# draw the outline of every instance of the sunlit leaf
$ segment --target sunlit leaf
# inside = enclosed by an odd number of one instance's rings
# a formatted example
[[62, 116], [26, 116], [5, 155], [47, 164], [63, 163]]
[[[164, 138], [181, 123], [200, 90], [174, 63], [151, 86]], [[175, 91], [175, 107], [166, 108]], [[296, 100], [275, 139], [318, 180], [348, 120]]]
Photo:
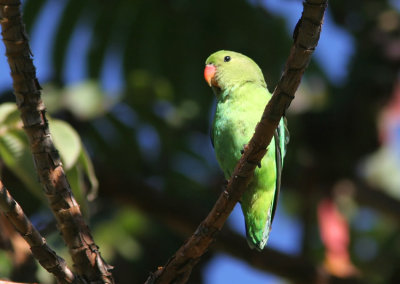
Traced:
[[7, 121], [11, 115], [12, 117], [12, 115], [17, 112], [17, 108], [15, 104], [13, 103], [4, 103], [0, 105], [0, 125], [5, 126], [10, 123]]
[[[91, 200], [96, 196], [98, 184], [91, 161], [86, 151], [83, 146], [78, 133], [67, 123], [63, 121], [49, 118], [49, 125], [55, 145], [58, 150], [73, 192], [76, 198], [82, 207], [83, 211], [87, 212], [86, 195], [90, 194]], [[0, 104], [0, 157], [4, 163], [25, 185], [30, 190], [38, 197], [44, 201], [44, 197], [42, 191], [34, 165], [27, 136], [22, 128], [22, 124], [19, 117], [19, 113], [15, 105], [10, 103]]]
[[82, 149], [82, 145], [79, 136], [76, 132], [70, 125], [63, 121], [59, 120], [50, 120], [49, 123], [50, 129], [55, 145], [59, 152], [66, 170], [71, 169], [76, 163], [80, 153]]
[[87, 81], [68, 87], [65, 94], [63, 98], [65, 107], [70, 110], [73, 114], [82, 119], [90, 119], [98, 116], [102, 114], [107, 110], [111, 103], [107, 101], [105, 94], [101, 89], [98, 82], [92, 81]]
[[25, 185], [32, 192], [38, 197], [43, 200], [43, 196], [41, 192], [41, 187], [38, 181], [38, 177], [35, 170], [31, 153], [30, 152], [28, 141], [25, 135], [22, 130], [18, 129], [9, 129], [8, 131], [1, 134], [0, 137], [0, 156], [3, 161], [7, 166]]

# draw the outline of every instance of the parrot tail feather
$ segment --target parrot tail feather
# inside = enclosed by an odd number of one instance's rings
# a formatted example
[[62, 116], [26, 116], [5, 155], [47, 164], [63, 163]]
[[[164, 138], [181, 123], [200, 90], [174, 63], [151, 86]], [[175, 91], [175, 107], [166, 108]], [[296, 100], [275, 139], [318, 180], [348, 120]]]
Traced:
[[265, 226], [264, 227], [261, 233], [261, 231], [253, 230], [256, 228], [250, 228], [247, 223], [248, 222], [245, 222], [246, 228], [246, 237], [248, 244], [251, 249], [255, 249], [259, 251], [262, 251], [266, 245], [268, 241], [271, 228], [272, 218], [272, 205], [269, 211], [268, 210], [268, 215]]

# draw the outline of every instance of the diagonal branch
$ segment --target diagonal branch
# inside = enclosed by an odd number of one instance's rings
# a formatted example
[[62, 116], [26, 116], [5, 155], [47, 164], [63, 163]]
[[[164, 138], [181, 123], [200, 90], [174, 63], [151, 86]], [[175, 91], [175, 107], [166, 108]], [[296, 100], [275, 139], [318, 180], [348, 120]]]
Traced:
[[36, 73], [28, 40], [20, 11], [21, 0], [0, 0], [0, 15], [3, 39], [6, 49], [6, 54], [10, 68], [16, 100], [30, 145], [37, 171], [47, 199], [59, 225], [63, 238], [67, 245], [78, 274], [83, 276], [88, 282], [105, 283], [114, 283], [111, 271], [111, 267], [106, 264], [101, 255], [81, 214], [80, 208], [73, 195], [62, 166], [59, 155], [53, 143], [45, 114], [46, 110], [41, 98], [41, 88], [36, 77]]
[[0, 280], [0, 284], [35, 284], [33, 283], [26, 283], [16, 282], [10, 281]]
[[221, 229], [227, 218], [242, 195], [250, 181], [253, 175], [255, 167], [261, 160], [264, 155], [281, 118], [290, 104], [299, 85], [303, 74], [310, 60], [312, 54], [318, 42], [321, 30], [324, 13], [327, 6], [327, 0], [306, 0], [304, 4], [304, 8], [302, 16], [296, 27], [294, 34], [294, 42], [282, 76], [274, 92], [273, 96], [265, 109], [262, 117], [248, 146], [237, 165], [225, 191], [221, 195], [207, 217], [202, 222], [194, 233], [168, 261], [165, 266], [160, 268], [149, 276], [146, 283], [185, 283], [188, 279], [192, 269], [198, 262], [214, 240], [216, 235]]
[[20, 206], [9, 193], [0, 179], [0, 209], [18, 232], [26, 241], [29, 245], [33, 255], [46, 270], [54, 275], [59, 283], [63, 283], [67, 284], [74, 283], [86, 283], [79, 280], [67, 266], [65, 260], [58, 256], [47, 244], [45, 239], [40, 234], [27, 217]]
[[[124, 178], [124, 177], [115, 172], [104, 172], [100, 169], [99, 175], [100, 179], [101, 192], [106, 194], [105, 198], [111, 197], [117, 200], [123, 204], [134, 206], [167, 225], [172, 230], [179, 233], [184, 236], [189, 235], [195, 228], [206, 212], [205, 208], [196, 204], [190, 204], [187, 201], [183, 202], [165, 195], [143, 183], [137, 180]], [[324, 268], [319, 266], [302, 256], [293, 256], [267, 247], [261, 252], [248, 249], [245, 238], [234, 232], [225, 226], [218, 237], [219, 241], [214, 245], [209, 248], [216, 252], [223, 252], [247, 262], [251, 266], [274, 274], [296, 283], [336, 283], [340, 284], [351, 283], [363, 283], [362, 280], [355, 278], [337, 278], [329, 274]], [[130, 187], [129, 191], [123, 190]]]

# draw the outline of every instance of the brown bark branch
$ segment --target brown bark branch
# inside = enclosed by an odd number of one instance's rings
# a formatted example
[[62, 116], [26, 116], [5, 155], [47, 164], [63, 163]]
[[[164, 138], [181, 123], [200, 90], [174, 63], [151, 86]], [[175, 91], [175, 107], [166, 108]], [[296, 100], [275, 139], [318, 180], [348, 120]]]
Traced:
[[[102, 171], [101, 168], [99, 172], [100, 182], [100, 192], [124, 204], [130, 205], [141, 210], [152, 217], [164, 223], [174, 231], [184, 236], [190, 235], [206, 213], [206, 208], [202, 207], [190, 202], [183, 202], [167, 196], [139, 181], [127, 179], [114, 172], [109, 172], [109, 169]], [[361, 280], [356, 278], [337, 278], [331, 275], [321, 267], [313, 263], [303, 256], [292, 256], [267, 247], [261, 253], [257, 251], [251, 250], [247, 247], [245, 238], [234, 232], [225, 226], [218, 237], [218, 241], [210, 249], [216, 251], [222, 251], [242, 260], [247, 262], [252, 266], [261, 270], [267, 271], [296, 283], [361, 283]], [[127, 188], [131, 189], [126, 192]]]
[[33, 64], [32, 55], [20, 11], [21, 0], [0, 0], [0, 13], [3, 41], [6, 48], [6, 54], [11, 71], [15, 96], [27, 136], [29, 140], [39, 178], [51, 208], [55, 216], [65, 242], [67, 245], [78, 274], [83, 276], [88, 282], [109, 283], [114, 282], [110, 271], [111, 267], [106, 264], [101, 255], [81, 214], [80, 208], [73, 195], [62, 166], [59, 155], [53, 143], [45, 114], [46, 110], [41, 98], [41, 88], [36, 77], [36, 70]]
[[0, 280], [0, 284], [38, 284], [36, 283], [26, 283], [16, 282], [4, 280]]
[[54, 275], [59, 283], [63, 283], [67, 284], [74, 283], [85, 283], [84, 281], [80, 281], [68, 267], [64, 259], [58, 256], [47, 244], [45, 238], [43, 238], [24, 213], [22, 208], [20, 206], [13, 198], [7, 190], [0, 179], [0, 208], [7, 218], [17, 231], [25, 240], [29, 245], [33, 255], [46, 270]]
[[253, 175], [255, 167], [261, 160], [264, 155], [281, 118], [290, 104], [299, 85], [303, 74], [310, 60], [311, 56], [318, 42], [321, 30], [324, 13], [327, 5], [327, 0], [306, 0], [304, 4], [304, 8], [302, 16], [296, 27], [294, 34], [294, 42], [282, 76], [274, 91], [273, 96], [265, 109], [261, 119], [257, 126], [254, 134], [236, 167], [226, 189], [218, 199], [211, 211], [194, 233], [168, 261], [165, 266], [160, 268], [149, 276], [146, 283], [185, 283], [188, 279], [192, 269], [207, 250], [245, 190]]

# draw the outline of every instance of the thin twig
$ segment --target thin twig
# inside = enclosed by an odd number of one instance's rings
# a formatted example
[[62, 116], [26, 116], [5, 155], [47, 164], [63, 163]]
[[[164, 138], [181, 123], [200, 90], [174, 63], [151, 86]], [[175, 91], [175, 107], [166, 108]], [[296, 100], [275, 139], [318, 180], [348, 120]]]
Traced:
[[24, 213], [23, 210], [10, 194], [0, 179], [0, 209], [12, 224], [16, 230], [25, 240], [29, 245], [33, 255], [46, 270], [54, 275], [59, 283], [85, 283], [80, 281], [68, 267], [64, 259], [57, 255], [47, 244], [45, 238], [43, 238]]
[[29, 140], [39, 178], [51, 208], [55, 216], [65, 242], [68, 247], [77, 272], [89, 282], [104, 283], [114, 283], [110, 268], [102, 258], [81, 213], [80, 208], [73, 195], [62, 166], [58, 152], [53, 143], [45, 114], [46, 110], [41, 98], [41, 88], [36, 77], [36, 70], [33, 64], [32, 55], [20, 11], [21, 0], [0, 0], [0, 15], [3, 39], [6, 49], [6, 54], [10, 68], [17, 105], [20, 111], [25, 130]]
[[149, 276], [146, 283], [185, 283], [189, 278], [192, 268], [197, 264], [201, 257], [207, 250], [245, 190], [253, 175], [255, 167], [261, 160], [264, 155], [281, 118], [290, 104], [299, 85], [303, 74], [310, 60], [311, 56], [318, 42], [321, 30], [324, 13], [327, 5], [327, 0], [308, 0], [303, 4], [304, 8], [302, 16], [296, 27], [294, 34], [294, 42], [282, 76], [271, 99], [265, 109], [261, 119], [257, 126], [254, 134], [236, 167], [226, 189], [219, 198], [209, 214], [194, 233], [168, 261], [165, 266], [160, 268]]

